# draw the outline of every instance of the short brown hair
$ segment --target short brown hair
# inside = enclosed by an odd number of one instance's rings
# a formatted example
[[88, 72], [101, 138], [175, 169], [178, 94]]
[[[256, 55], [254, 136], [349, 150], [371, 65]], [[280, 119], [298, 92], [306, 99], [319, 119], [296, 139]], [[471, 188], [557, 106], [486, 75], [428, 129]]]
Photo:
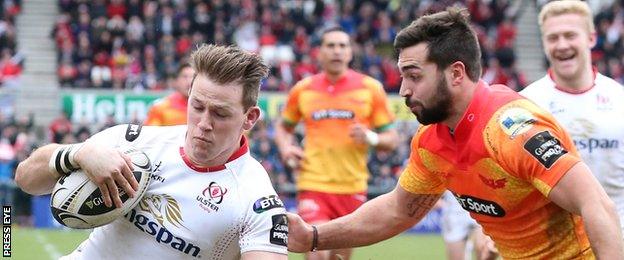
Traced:
[[[339, 26], [333, 26], [323, 30], [321, 33], [320, 40], [320, 45], [323, 45], [324, 39], [325, 41], [325, 37], [328, 33], [335, 32], [341, 32], [346, 34], [349, 35], [345, 29]], [[349, 38], [350, 39], [351, 39], [350, 35]]]
[[180, 76], [180, 75], [184, 69], [188, 68], [192, 68], [191, 64], [187, 62], [183, 62], [182, 64], [181, 62], [177, 69], [176, 74], [176, 76]]
[[579, 0], [568, 0], [564, 1], [554, 1], [550, 2], [543, 6], [539, 14], [538, 22], [541, 27], [547, 18], [560, 15], [567, 14], [577, 14], [585, 18], [587, 26], [588, 31], [591, 33], [595, 33], [595, 26], [593, 22], [593, 17], [592, 12], [587, 3]]
[[464, 62], [468, 76], [473, 82], [477, 82], [481, 75], [481, 52], [476, 35], [468, 20], [468, 14], [465, 8], [449, 7], [444, 11], [420, 17], [398, 33], [394, 42], [394, 47], [399, 51], [405, 48], [413, 46], [423, 42], [427, 44], [428, 53], [427, 60], [436, 64], [439, 69], [444, 69], [454, 62], [459, 61]]
[[267, 77], [269, 69], [260, 56], [243, 50], [235, 46], [222, 46], [204, 44], [191, 54], [191, 65], [195, 71], [195, 76], [193, 81], [198, 74], [201, 74], [218, 84], [224, 85], [232, 83], [243, 85], [243, 105], [245, 110], [253, 106], [257, 105], [258, 96], [261, 80]]

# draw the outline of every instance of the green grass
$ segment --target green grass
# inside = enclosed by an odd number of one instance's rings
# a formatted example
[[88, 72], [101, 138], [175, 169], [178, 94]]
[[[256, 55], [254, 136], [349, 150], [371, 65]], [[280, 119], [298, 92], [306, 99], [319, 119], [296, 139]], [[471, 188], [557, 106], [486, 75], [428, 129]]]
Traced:
[[[16, 227], [14, 226], [12, 232], [12, 259], [53, 259], [54, 254], [64, 255], [74, 250], [78, 245], [82, 241], [88, 237], [89, 231], [46, 229], [35, 229]], [[356, 249], [352, 258], [354, 260], [381, 259], [442, 259], [445, 257], [444, 252], [444, 245], [440, 236], [436, 235], [413, 235], [405, 234], [371, 246]], [[302, 254], [290, 254], [288, 259], [297, 260], [304, 259]]]

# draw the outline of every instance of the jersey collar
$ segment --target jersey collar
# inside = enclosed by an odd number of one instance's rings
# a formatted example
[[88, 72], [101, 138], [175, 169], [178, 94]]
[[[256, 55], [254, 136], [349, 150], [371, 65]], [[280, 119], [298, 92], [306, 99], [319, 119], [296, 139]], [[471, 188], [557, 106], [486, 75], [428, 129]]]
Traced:
[[598, 72], [596, 66], [592, 67], [593, 78], [592, 85], [587, 88], [583, 88], [582, 90], [575, 90], [571, 88], [564, 86], [560, 86], [556, 84], [554, 72], [549, 67], [548, 71], [548, 75], [551, 80], [554, 84], [556, 89], [558, 90], [566, 93], [575, 95], [576, 94], [582, 94], [587, 92], [592, 89], [595, 85], [595, 80]]
[[316, 81], [321, 84], [313, 84], [313, 88], [315, 88], [320, 91], [332, 94], [338, 92], [345, 91], [357, 88], [361, 86], [360, 81], [356, 80], [358, 74], [351, 69], [346, 70], [336, 81], [337, 82], [331, 82], [327, 76], [326, 72], [318, 73], [320, 81]]
[[[226, 168], [225, 164], [221, 165], [207, 167], [199, 166], [193, 163], [185, 152], [183, 145], [179, 150], [180, 155], [185, 164], [190, 168], [198, 172], [212, 172], [219, 171], [227, 169]], [[239, 158], [249, 150], [248, 146], [248, 142], [246, 136], [242, 136], [240, 143], [240, 148], [231, 155], [226, 162], [226, 164]]]

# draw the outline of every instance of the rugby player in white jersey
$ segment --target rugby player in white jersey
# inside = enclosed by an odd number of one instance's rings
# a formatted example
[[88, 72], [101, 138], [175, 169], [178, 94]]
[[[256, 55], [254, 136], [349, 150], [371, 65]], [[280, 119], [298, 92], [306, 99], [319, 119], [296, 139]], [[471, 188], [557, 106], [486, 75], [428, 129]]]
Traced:
[[545, 53], [551, 65], [547, 75], [527, 87], [520, 93], [552, 113], [555, 118], [565, 127], [574, 140], [575, 146], [610, 198], [615, 202], [620, 219], [620, 224], [624, 223], [624, 119], [624, 88], [615, 81], [599, 73], [592, 67], [590, 50], [596, 43], [596, 34], [591, 11], [586, 2], [578, 1], [554, 1], [545, 5], [539, 15], [539, 21]]
[[[190, 91], [187, 125], [166, 127], [129, 125], [116, 126], [98, 133], [83, 144], [71, 145], [72, 150], [78, 148], [68, 166], [83, 169], [100, 188], [107, 206], [121, 206], [117, 186], [133, 196], [138, 185], [131, 173], [131, 162], [112, 147], [124, 145], [131, 145], [144, 151], [151, 160], [154, 171], [152, 181], [140, 204], [124, 216], [110, 224], [94, 229], [87, 240], [65, 258], [72, 259], [286, 259], [287, 227], [284, 207], [273, 188], [267, 173], [259, 163], [250, 156], [247, 140], [242, 132], [251, 129], [260, 116], [257, 100], [261, 80], [267, 75], [268, 69], [259, 56], [231, 47], [204, 45], [192, 54], [192, 65], [196, 72]], [[65, 148], [57, 144], [50, 144], [37, 150], [18, 166], [16, 180], [21, 188], [30, 194], [45, 194], [50, 192], [56, 181], [64, 172], [58, 172], [48, 165], [55, 150]]]
[[467, 211], [464, 210], [456, 200], [454, 195], [450, 191], [446, 191], [442, 196], [441, 201], [441, 234], [446, 247], [447, 259], [452, 260], [456, 260], [471, 259], [469, 257], [472, 253], [473, 244], [471, 240], [471, 235], [477, 226], [477, 224], [475, 220], [471, 218]]

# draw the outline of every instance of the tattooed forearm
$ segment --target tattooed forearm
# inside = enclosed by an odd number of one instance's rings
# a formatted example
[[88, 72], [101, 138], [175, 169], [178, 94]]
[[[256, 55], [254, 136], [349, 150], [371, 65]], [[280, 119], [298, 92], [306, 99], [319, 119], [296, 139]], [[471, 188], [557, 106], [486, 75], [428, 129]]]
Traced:
[[439, 199], [440, 195], [434, 194], [435, 195], [429, 194], [419, 195], [415, 196], [412, 200], [407, 203], [407, 213], [409, 217], [413, 217], [420, 218], [426, 214], [434, 205]]

